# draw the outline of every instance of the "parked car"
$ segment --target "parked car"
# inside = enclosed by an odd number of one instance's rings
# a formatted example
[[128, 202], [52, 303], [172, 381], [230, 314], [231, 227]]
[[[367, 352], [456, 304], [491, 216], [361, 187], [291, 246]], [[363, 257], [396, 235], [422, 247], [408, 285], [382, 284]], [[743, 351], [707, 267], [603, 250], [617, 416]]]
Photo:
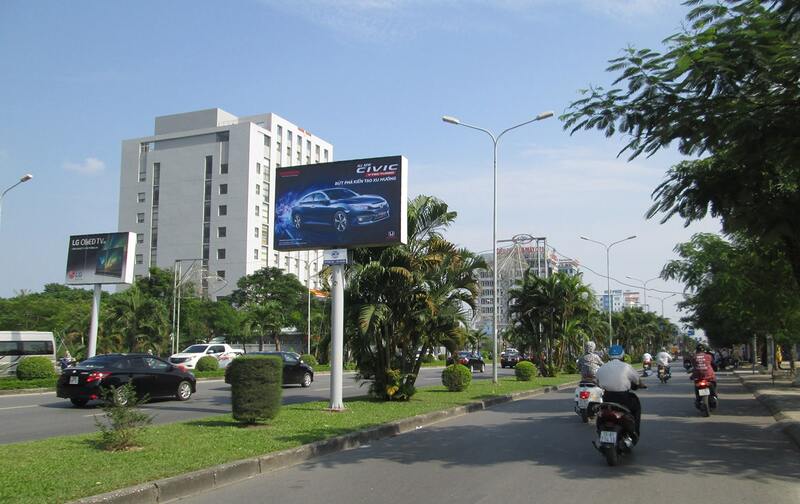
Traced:
[[[282, 381], [283, 385], [292, 384], [298, 384], [304, 387], [309, 387], [313, 381], [314, 377], [314, 372], [312, 367], [304, 362], [297, 353], [293, 352], [279, 351], [265, 351], [263, 352], [251, 352], [246, 355], [261, 355], [280, 356], [283, 362], [283, 370]], [[230, 383], [226, 367], [225, 382]]]
[[138, 396], [147, 395], [152, 398], [161, 397], [174, 397], [181, 401], [188, 400], [196, 390], [196, 380], [193, 374], [178, 365], [174, 365], [150, 354], [127, 353], [95, 355], [94, 356], [62, 371], [56, 386], [57, 397], [69, 399], [76, 406], [85, 406], [90, 400], [103, 399], [102, 389], [121, 386], [131, 382]]
[[522, 360], [522, 355], [515, 349], [508, 349], [501, 353], [501, 367], [504, 368], [508, 367], [513, 368], [518, 363]]
[[207, 355], [215, 357], [219, 360], [222, 367], [233, 358], [239, 355], [243, 354], [243, 350], [235, 349], [224, 343], [217, 343], [213, 344], [196, 344], [186, 348], [181, 352], [174, 354], [169, 357], [169, 363], [177, 365], [181, 365], [187, 369], [194, 369], [200, 358]]
[[376, 195], [361, 195], [349, 189], [343, 188], [331, 188], [312, 192], [302, 197], [291, 209], [292, 224], [299, 230], [309, 224], [333, 227], [338, 232], [346, 232], [350, 227], [371, 224], [389, 218], [389, 205], [383, 197]]
[[[456, 361], [474, 371], [485, 372], [485, 362], [480, 353], [475, 353], [467, 351], [461, 351], [456, 353]], [[447, 364], [450, 365], [454, 362], [452, 354], [447, 360]]]

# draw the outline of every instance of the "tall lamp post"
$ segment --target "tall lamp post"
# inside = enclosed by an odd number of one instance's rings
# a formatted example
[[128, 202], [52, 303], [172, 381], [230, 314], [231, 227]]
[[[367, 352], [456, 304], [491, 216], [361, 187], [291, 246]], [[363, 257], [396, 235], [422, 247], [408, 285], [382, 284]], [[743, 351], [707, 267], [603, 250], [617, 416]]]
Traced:
[[450, 116], [443, 116], [442, 120], [447, 123], [462, 126], [483, 132], [490, 136], [493, 144], [493, 221], [492, 240], [493, 270], [493, 364], [493, 383], [498, 383], [497, 357], [498, 353], [498, 279], [497, 254], [497, 148], [500, 138], [506, 133], [512, 130], [528, 124], [548, 118], [555, 114], [551, 111], [547, 111], [539, 114], [534, 118], [506, 129], [496, 136], [489, 130], [469, 124], [463, 123], [457, 118]]
[[[644, 312], [648, 311], [647, 296], [647, 284], [651, 281], [656, 280], [660, 278], [660, 276], [654, 277], [647, 280], [644, 280], [630, 276], [626, 276], [626, 278], [640, 282], [643, 284], [644, 296]], [[663, 317], [663, 312], [662, 315]]]
[[[310, 282], [311, 278], [310, 269], [310, 255], [311, 251], [306, 251], [306, 259], [299, 259], [304, 261], [306, 266], [307, 296], [307, 353], [311, 355], [311, 295]], [[319, 259], [321, 255], [321, 251], [317, 251], [314, 261], [318, 264]]]
[[661, 302], [661, 317], [664, 318], [664, 301], [672, 297], [677, 295], [677, 293], [674, 293], [670, 295], [663, 298], [658, 297], [656, 296], [652, 296]]
[[610, 249], [615, 245], [636, 238], [636, 235], [632, 235], [628, 237], [611, 243], [607, 245], [605, 243], [591, 239], [585, 236], [580, 236], [580, 239], [595, 243], [605, 247], [607, 258], [607, 285], [608, 315], [609, 337], [609, 345], [610, 347], [613, 343], [612, 319], [611, 314], [613, 306], [610, 288]]
[[11, 190], [17, 186], [32, 179], [34, 175], [30, 174], [24, 174], [17, 182], [6, 189], [0, 194], [0, 218], [2, 214], [2, 201], [5, 195]]

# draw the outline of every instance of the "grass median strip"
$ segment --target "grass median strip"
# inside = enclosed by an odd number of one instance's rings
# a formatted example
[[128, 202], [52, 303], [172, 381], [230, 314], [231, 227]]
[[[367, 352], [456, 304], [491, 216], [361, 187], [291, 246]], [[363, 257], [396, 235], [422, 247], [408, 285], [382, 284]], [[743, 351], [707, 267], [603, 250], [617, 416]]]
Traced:
[[269, 425], [258, 428], [242, 428], [227, 414], [192, 421], [148, 427], [142, 434], [143, 450], [117, 453], [106, 452], [97, 447], [98, 434], [56, 437], [44, 440], [0, 446], [0, 502], [50, 503], [67, 501], [184, 473], [228, 462], [266, 454], [424, 413], [450, 408], [490, 397], [575, 381], [576, 375], [566, 375], [555, 378], [537, 378], [529, 382], [518, 382], [513, 378], [502, 378], [497, 387], [488, 381], [474, 382], [465, 392], [447, 392], [442, 386], [422, 387], [410, 402], [382, 402], [361, 398], [346, 400], [347, 411], [340, 413], [326, 412], [327, 401], [284, 405], [279, 414]]

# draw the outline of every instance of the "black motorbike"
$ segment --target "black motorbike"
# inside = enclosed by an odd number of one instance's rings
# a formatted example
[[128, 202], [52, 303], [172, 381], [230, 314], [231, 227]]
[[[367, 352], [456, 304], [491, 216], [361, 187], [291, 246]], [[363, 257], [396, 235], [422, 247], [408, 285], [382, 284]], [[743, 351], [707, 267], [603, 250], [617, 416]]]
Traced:
[[713, 384], [714, 383], [701, 377], [701, 379], [693, 380], [696, 394], [695, 407], [701, 411], [701, 415], [708, 418], [713, 410], [715, 410], [718, 404], [718, 398], [715, 392]]
[[669, 366], [659, 365], [657, 373], [658, 377], [662, 384], [666, 384], [669, 379], [671, 378], [671, 374]]
[[[594, 447], [603, 454], [609, 466], [616, 466], [624, 454], [630, 453], [638, 441], [638, 435], [636, 431], [636, 422], [633, 412], [622, 404], [611, 402], [603, 402], [598, 408], [596, 424], [597, 440], [593, 442]], [[646, 388], [645, 384], [632, 389]]]

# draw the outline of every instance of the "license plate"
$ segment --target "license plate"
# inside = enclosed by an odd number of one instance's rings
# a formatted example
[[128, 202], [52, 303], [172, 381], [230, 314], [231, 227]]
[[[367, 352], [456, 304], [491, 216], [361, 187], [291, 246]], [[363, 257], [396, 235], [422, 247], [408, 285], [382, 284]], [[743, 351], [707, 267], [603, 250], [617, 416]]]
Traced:
[[587, 408], [588, 404], [589, 401], [586, 399], [579, 399], [578, 402], [579, 408], [583, 409]]
[[613, 431], [600, 431], [600, 442], [603, 443], [616, 444], [617, 436], [617, 432]]
[[79, 376], [71, 376], [69, 379], [69, 384], [78, 384], [79, 382]]
[[710, 394], [710, 389], [706, 388], [699, 389], [699, 391], [698, 392], [700, 396], [709, 396]]

